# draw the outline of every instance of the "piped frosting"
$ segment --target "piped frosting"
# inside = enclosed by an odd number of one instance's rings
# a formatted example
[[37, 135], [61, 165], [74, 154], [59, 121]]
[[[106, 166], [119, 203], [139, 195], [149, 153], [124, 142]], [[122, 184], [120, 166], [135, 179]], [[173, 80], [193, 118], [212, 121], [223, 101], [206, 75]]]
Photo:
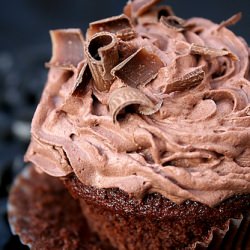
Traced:
[[135, 0], [128, 3], [124, 10], [125, 14], [91, 23], [85, 40], [80, 30], [74, 29], [52, 31], [53, 53], [51, 61], [47, 65], [49, 69], [48, 80], [32, 122], [32, 137], [25, 159], [31, 162], [48, 174], [60, 177], [74, 172], [82, 183], [100, 188], [117, 187], [140, 199], [146, 192], [158, 192], [178, 204], [189, 199], [213, 206], [236, 193], [250, 193], [250, 103], [249, 48], [245, 41], [230, 31], [226, 26], [233, 24], [240, 18], [239, 14], [218, 25], [201, 17], [184, 20], [175, 16], [171, 8], [167, 6], [159, 7], [154, 5], [159, 1], [147, 1]]

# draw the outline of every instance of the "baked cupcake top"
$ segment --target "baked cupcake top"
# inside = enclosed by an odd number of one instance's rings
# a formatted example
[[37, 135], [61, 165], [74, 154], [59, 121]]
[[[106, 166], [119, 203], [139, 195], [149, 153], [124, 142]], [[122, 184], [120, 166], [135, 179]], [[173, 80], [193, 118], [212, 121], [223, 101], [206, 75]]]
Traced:
[[128, 2], [124, 10], [124, 14], [91, 23], [84, 37], [80, 29], [52, 30], [53, 56], [47, 65], [49, 69], [48, 80], [32, 122], [32, 137], [25, 159], [33, 163], [41, 170], [51, 175], [61, 177], [74, 172], [82, 183], [100, 188], [117, 187], [140, 199], [147, 192], [157, 192], [177, 203], [189, 199], [213, 206], [234, 194], [250, 192], [250, 111], [249, 48], [245, 41], [231, 32], [227, 27], [240, 19], [239, 13], [218, 25], [204, 18], [193, 18], [185, 20], [175, 15], [169, 6], [156, 6], [157, 0], [145, 1], [136, 0]]

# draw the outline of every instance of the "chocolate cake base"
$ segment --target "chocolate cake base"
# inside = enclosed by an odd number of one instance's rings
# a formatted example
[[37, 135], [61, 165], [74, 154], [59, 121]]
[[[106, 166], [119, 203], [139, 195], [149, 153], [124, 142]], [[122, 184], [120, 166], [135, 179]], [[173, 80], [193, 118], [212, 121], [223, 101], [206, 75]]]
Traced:
[[250, 215], [249, 217], [250, 195], [239, 195], [225, 201], [215, 208], [211, 208], [199, 203], [190, 201], [177, 205], [158, 194], [149, 194], [140, 202], [118, 189], [98, 189], [84, 185], [73, 175], [62, 179], [75, 198], [79, 199], [80, 203], [72, 198], [59, 180], [44, 174], [38, 174], [33, 167], [27, 167], [16, 180], [13, 185], [9, 197], [8, 210], [9, 220], [13, 233], [18, 235], [23, 243], [33, 249], [116, 249], [155, 249], [250, 249], [249, 227]]
[[82, 206], [82, 210], [93, 230], [98, 233], [102, 240], [109, 240], [112, 245], [119, 249], [199, 249], [203, 248], [218, 249], [247, 249], [250, 243], [249, 238], [249, 223], [250, 195], [237, 195], [223, 202], [216, 207], [212, 208], [198, 202], [190, 201], [177, 205], [161, 195], [156, 193], [146, 195], [142, 201], [138, 201], [124, 192], [116, 188], [104, 189], [99, 189], [84, 185], [79, 181], [75, 175], [72, 175], [62, 179], [74, 197], [79, 199]]
[[73, 199], [58, 178], [51, 177], [45, 174], [39, 174], [35, 171], [34, 167], [30, 166], [25, 169], [18, 177], [15, 181], [10, 192], [8, 206], [8, 212], [9, 222], [13, 233], [19, 235], [23, 244], [27, 245], [32, 249], [56, 249], [60, 250], [65, 249], [75, 250], [82, 249], [113, 249], [104, 243], [101, 243], [97, 235], [93, 234], [90, 230], [82, 213], [78, 202]]

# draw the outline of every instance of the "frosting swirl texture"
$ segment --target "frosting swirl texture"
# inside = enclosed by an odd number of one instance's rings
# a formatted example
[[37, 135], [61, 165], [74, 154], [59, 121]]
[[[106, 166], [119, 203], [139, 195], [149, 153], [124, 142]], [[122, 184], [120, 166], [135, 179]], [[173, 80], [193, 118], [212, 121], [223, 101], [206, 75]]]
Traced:
[[231, 32], [225, 25], [233, 23], [233, 19], [217, 24], [202, 18], [193, 18], [186, 20], [176, 17], [169, 6], [158, 7], [154, 5], [156, 1], [132, 1], [124, 9], [125, 14], [91, 23], [84, 40], [81, 30], [75, 29], [52, 31], [53, 53], [51, 61], [47, 64], [49, 68], [48, 80], [32, 122], [32, 139], [25, 158], [47, 173], [54, 176], [65, 176], [73, 172], [83, 183], [101, 188], [117, 187], [140, 199], [146, 192], [158, 192], [178, 204], [188, 199], [214, 206], [223, 200], [235, 194], [250, 192], [250, 101], [249, 48], [245, 41]]

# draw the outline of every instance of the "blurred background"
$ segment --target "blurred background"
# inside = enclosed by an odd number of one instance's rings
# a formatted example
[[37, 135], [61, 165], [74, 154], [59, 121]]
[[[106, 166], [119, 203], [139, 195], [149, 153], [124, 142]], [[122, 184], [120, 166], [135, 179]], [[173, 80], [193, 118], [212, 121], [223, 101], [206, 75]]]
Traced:
[[[31, 119], [41, 94], [46, 78], [47, 71], [44, 67], [44, 63], [50, 60], [51, 48], [50, 38], [48, 32], [51, 29], [62, 28], [80, 28], [85, 31], [89, 22], [121, 13], [126, 0], [69, 0], [11, 0], [7, 1], [1, 1], [0, 8], [0, 250], [28, 249], [21, 245], [18, 238], [11, 235], [7, 221], [6, 210], [6, 204], [9, 189], [14, 177], [20, 172], [24, 165], [23, 160], [23, 155], [27, 147], [30, 136], [29, 132]], [[171, 5], [178, 16], [185, 18], [196, 16], [201, 16], [219, 22], [228, 18], [239, 11], [243, 12], [243, 19], [237, 24], [230, 28], [237, 34], [244, 37], [250, 45], [250, 1], [238, 0], [212, 0], [208, 1], [190, 0], [168, 0], [161, 3]]]

